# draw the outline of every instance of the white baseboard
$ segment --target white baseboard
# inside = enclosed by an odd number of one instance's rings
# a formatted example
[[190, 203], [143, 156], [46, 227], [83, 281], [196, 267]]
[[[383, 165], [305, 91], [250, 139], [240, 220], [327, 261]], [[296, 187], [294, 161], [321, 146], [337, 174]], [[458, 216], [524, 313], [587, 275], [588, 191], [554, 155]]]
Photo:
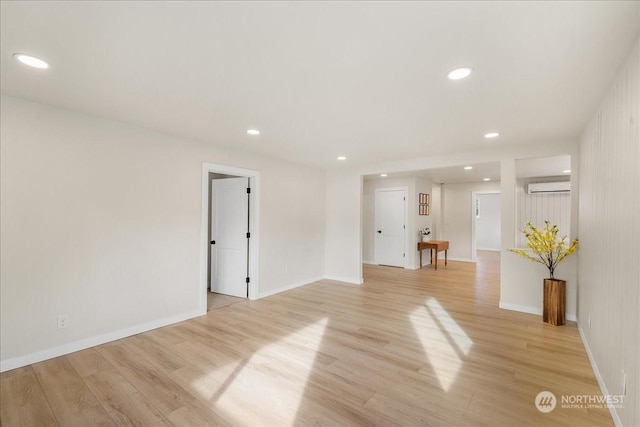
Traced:
[[206, 314], [206, 307], [204, 311], [200, 309], [165, 318], [144, 323], [127, 328], [97, 336], [73, 342], [48, 349], [39, 351], [26, 355], [0, 361], [0, 372], [11, 370], [75, 352], [134, 335], [183, 321]]
[[360, 278], [354, 278], [350, 277], [340, 276], [325, 275], [324, 278], [325, 279], [343, 282], [352, 284], [361, 285], [365, 282]]
[[[474, 261], [470, 258], [449, 257], [448, 257], [447, 258], [448, 261], [468, 262], [472, 263], [476, 263], [476, 261]], [[444, 263], [444, 257], [439, 257], [438, 259], [438, 263], [441, 264], [441, 262]]]
[[[537, 315], [542, 315], [542, 308], [523, 306], [504, 302], [500, 301], [499, 304], [499, 308], [514, 311], [520, 312]], [[565, 316], [567, 320], [572, 321], [577, 321], [577, 317], [575, 314], [567, 313], [566, 312]]]
[[324, 277], [320, 276], [315, 278], [307, 280], [297, 282], [270, 290], [258, 293], [258, 299], [266, 297], [280, 293], [286, 291], [302, 286], [318, 281], [323, 279]]
[[[386, 267], [398, 268], [402, 268], [410, 270], [416, 270], [420, 268], [415, 265], [405, 265], [404, 267], [388, 266]], [[379, 266], [380, 264], [377, 263], [372, 261], [363, 261], [362, 263], [366, 265], [372, 265]], [[350, 283], [355, 283], [350, 280], [338, 279], [330, 279], [333, 280], [346, 281]], [[425, 265], [429, 265], [428, 261], [427, 264], [423, 264]], [[328, 278], [330, 277], [326, 277], [324, 278]], [[386, 265], [381, 265], [383, 266], [385, 266]]]
[[[609, 396], [609, 393], [605, 383], [599, 370], [587, 340], [582, 327], [580, 323], [578, 323], [578, 331], [579, 333], [586, 351], [597, 381], [604, 396]], [[615, 407], [615, 405], [609, 405], [609, 410], [611, 415], [614, 422], [617, 427], [622, 427], [623, 425]]]
[[499, 308], [514, 311], [537, 315], [542, 315], [542, 309], [540, 308], [523, 306], [504, 302], [500, 301], [499, 304]]
[[[452, 257], [448, 256], [447, 261], [467, 262], [471, 262], [475, 263], [476, 261], [471, 260], [470, 258], [466, 258]], [[431, 265], [431, 263], [429, 257], [427, 256], [425, 260], [423, 256], [423, 262], [422, 267], [426, 266]], [[444, 256], [441, 252], [438, 258], [438, 264], [440, 265], [444, 265]], [[434, 259], [434, 264], [435, 262], [435, 257]]]

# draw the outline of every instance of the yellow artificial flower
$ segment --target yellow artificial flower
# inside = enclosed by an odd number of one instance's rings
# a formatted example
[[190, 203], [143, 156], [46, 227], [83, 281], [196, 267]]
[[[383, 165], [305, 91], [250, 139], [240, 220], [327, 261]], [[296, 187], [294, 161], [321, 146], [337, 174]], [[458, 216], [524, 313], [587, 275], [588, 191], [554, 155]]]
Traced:
[[577, 251], [578, 247], [578, 238], [574, 239], [568, 247], [566, 244], [567, 236], [565, 235], [558, 239], [558, 229], [557, 225], [551, 225], [549, 221], [545, 221], [545, 225], [543, 229], [538, 229], [529, 222], [526, 223], [523, 232], [528, 241], [526, 246], [537, 256], [532, 256], [523, 249], [508, 249], [513, 252], [522, 257], [542, 264], [546, 266], [550, 273], [550, 278], [554, 280], [554, 272], [558, 264], [568, 256]]

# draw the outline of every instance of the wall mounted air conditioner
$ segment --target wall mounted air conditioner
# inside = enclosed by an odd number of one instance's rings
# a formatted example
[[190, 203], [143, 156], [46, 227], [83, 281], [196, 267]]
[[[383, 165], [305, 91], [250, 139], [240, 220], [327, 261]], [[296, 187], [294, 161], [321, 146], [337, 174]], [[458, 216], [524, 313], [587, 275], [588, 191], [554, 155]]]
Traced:
[[559, 182], [553, 182], [531, 183], [528, 184], [528, 193], [531, 194], [557, 193], [565, 193], [570, 192], [570, 181], [563, 181]]

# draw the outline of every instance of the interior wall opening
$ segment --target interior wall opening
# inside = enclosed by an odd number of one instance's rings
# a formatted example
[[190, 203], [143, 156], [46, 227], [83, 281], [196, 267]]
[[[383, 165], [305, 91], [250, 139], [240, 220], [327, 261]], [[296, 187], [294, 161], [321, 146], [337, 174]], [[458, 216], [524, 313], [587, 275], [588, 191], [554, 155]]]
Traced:
[[259, 229], [259, 172], [227, 166], [204, 163], [202, 173], [202, 228], [201, 277], [202, 291], [200, 305], [203, 312], [249, 298], [254, 300], [257, 296], [259, 281], [258, 269], [259, 263], [258, 247]]

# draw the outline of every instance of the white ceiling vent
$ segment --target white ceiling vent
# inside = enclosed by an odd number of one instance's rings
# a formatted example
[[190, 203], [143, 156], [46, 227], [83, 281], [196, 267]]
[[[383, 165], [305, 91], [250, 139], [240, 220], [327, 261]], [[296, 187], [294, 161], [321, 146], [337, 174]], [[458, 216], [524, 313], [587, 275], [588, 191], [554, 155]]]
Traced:
[[553, 182], [531, 183], [528, 184], [528, 193], [531, 194], [559, 193], [565, 193], [570, 192], [570, 181], [563, 181], [559, 182]]

